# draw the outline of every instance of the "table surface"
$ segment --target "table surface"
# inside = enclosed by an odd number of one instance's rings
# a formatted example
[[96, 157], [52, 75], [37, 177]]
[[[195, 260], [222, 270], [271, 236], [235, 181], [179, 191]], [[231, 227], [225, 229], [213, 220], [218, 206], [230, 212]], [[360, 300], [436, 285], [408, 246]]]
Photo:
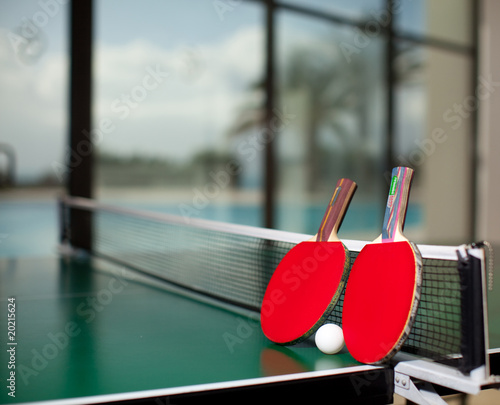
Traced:
[[[210, 395], [219, 402], [228, 396], [213, 396], [222, 393], [231, 393], [233, 398], [259, 398], [264, 394], [287, 394], [292, 398], [306, 391], [309, 400], [315, 392], [319, 398], [332, 391], [353, 403], [391, 403], [393, 388], [393, 371], [389, 368], [358, 364], [345, 350], [332, 356], [322, 354], [311, 341], [291, 347], [277, 346], [268, 341], [261, 332], [258, 314], [181, 291], [168, 285], [104, 260], [92, 257], [66, 258], [54, 256], [42, 258], [22, 258], [0, 259], [0, 312], [6, 315], [10, 298], [15, 298], [15, 341], [8, 341], [7, 316], [0, 316], [0, 355], [1, 403], [48, 401], [60, 403], [98, 403], [150, 398], [152, 403], [166, 403], [157, 399], [168, 397], [167, 403], [197, 402], [204, 395]], [[499, 294], [489, 293], [489, 311], [490, 347], [500, 347], [500, 315]], [[9, 351], [15, 346], [15, 399], [7, 396], [5, 381], [9, 378]]]
[[[257, 315], [207, 300], [200, 300], [126, 269], [97, 258], [47, 258], [0, 259], [0, 304], [2, 313], [6, 314], [10, 298], [15, 298], [15, 341], [7, 341], [7, 316], [0, 317], [1, 345], [0, 357], [1, 403], [11, 403], [60, 400], [65, 403], [94, 403], [143, 398], [160, 398], [173, 395], [180, 400], [194, 394], [229, 392], [239, 388], [246, 397], [251, 387], [278, 388], [288, 382], [294, 386], [319, 390], [325, 381], [331, 390], [335, 381], [341, 385], [343, 394], [348, 395], [355, 401], [389, 402], [392, 397], [392, 370], [359, 364], [345, 351], [333, 356], [324, 355], [310, 342], [289, 348], [274, 345], [265, 338], [261, 331]], [[8, 397], [4, 388], [8, 373], [9, 354], [6, 349], [15, 348], [15, 398]], [[287, 387], [286, 391], [292, 396], [294, 391]]]

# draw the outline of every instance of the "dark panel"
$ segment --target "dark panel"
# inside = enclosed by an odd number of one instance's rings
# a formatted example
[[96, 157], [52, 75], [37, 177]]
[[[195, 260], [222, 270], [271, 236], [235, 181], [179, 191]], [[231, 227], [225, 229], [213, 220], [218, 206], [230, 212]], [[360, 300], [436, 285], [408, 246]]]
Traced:
[[[75, 0], [71, 2], [70, 11], [70, 115], [69, 149], [67, 164], [68, 173], [67, 182], [68, 195], [91, 198], [93, 182], [93, 147], [90, 135], [92, 122], [91, 118], [92, 58], [92, 0]], [[70, 211], [71, 241], [73, 246], [91, 251], [91, 214], [83, 211]]]

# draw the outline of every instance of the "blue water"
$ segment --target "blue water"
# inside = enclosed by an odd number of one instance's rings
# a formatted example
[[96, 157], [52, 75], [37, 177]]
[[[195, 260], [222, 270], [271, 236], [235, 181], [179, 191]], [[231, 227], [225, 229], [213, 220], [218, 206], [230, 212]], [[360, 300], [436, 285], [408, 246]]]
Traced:
[[[306, 206], [290, 204], [286, 205], [280, 204], [275, 211], [276, 228], [287, 231], [310, 234], [315, 234], [324, 214], [325, 205], [312, 205]], [[189, 218], [198, 218], [254, 226], [262, 226], [264, 215], [262, 208], [256, 205], [210, 204], [202, 209], [189, 212]], [[384, 206], [372, 203], [351, 203], [342, 225], [342, 230], [350, 233], [361, 232], [365, 233], [373, 230], [374, 234], [380, 233], [380, 227], [383, 220]], [[125, 204], [131, 208], [136, 208], [182, 216], [187, 213], [175, 205], [160, 205], [156, 203], [149, 203], [139, 204]], [[423, 219], [422, 209], [420, 205], [410, 204], [406, 219], [406, 226], [410, 227], [421, 224]]]
[[[56, 202], [44, 201], [30, 201], [12, 202], [0, 202], [0, 257], [39, 256], [55, 255], [58, 239], [58, 215]], [[324, 206], [309, 206], [305, 208], [300, 206], [289, 205], [276, 207], [276, 228], [288, 231], [310, 234], [315, 234], [324, 212]], [[192, 218], [200, 218], [254, 226], [261, 226], [263, 219], [263, 212], [260, 206], [250, 204], [246, 205], [217, 204], [213, 203], [196, 212], [192, 212]], [[378, 235], [383, 214], [383, 207], [374, 204], [352, 203], [342, 225], [342, 232], [353, 234], [360, 233]], [[130, 207], [179, 215], [183, 214], [177, 205], [171, 204], [145, 203], [139, 204], [124, 204]], [[406, 226], [414, 226], [422, 223], [423, 218], [422, 207], [415, 205], [411, 205], [408, 210], [406, 222]]]
[[58, 221], [57, 206], [56, 202], [36, 202], [30, 201], [12, 202], [0, 202], [0, 257], [39, 256], [44, 256], [55, 254], [58, 240]]

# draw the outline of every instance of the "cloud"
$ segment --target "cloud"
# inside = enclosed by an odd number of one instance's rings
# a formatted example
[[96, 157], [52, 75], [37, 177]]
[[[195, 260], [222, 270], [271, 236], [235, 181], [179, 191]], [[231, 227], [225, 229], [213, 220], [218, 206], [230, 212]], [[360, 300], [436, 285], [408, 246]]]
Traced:
[[[107, 151], [129, 155], [139, 153], [164, 157], [186, 159], [202, 149], [228, 147], [227, 130], [233, 123], [242, 107], [251, 97], [250, 88], [262, 79], [264, 71], [264, 31], [259, 25], [241, 27], [216, 43], [182, 43], [167, 49], [145, 39], [139, 39], [123, 44], [96, 43], [94, 60], [94, 126], [103, 118], [111, 119], [117, 128], [111, 133], [105, 135], [99, 146]], [[8, 39], [7, 31], [0, 32], [0, 119], [2, 131], [0, 141], [10, 143], [18, 152], [18, 162], [23, 173], [39, 174], [49, 170], [54, 159], [62, 163], [67, 134], [68, 94], [68, 59], [64, 52], [47, 51], [34, 65], [24, 65], [18, 60]], [[329, 60], [344, 61], [335, 44], [335, 34], [332, 30], [332, 40], [324, 41], [324, 35], [292, 25], [284, 25], [286, 32], [280, 34], [281, 45], [278, 49], [277, 59], [281, 69], [285, 66], [292, 50], [300, 46]], [[411, 123], [422, 118], [423, 93], [416, 91], [405, 93], [404, 114]], [[149, 71], [158, 67], [170, 75], [143, 96], [140, 90]], [[135, 106], [125, 118], [115, 107], [124, 104], [123, 97], [131, 99]], [[140, 101], [134, 101], [134, 96], [141, 95]]]
[[[226, 132], [250, 86], [261, 78], [263, 58], [263, 36], [261, 27], [241, 27], [225, 40], [214, 44], [188, 43], [166, 49], [142, 39], [119, 45], [97, 44], [94, 60], [94, 110], [95, 126], [103, 118], [111, 119], [116, 126], [116, 131], [104, 137], [100, 146], [106, 150], [126, 154], [141, 153], [179, 158], [187, 158], [201, 149], [214, 147], [223, 148], [226, 142]], [[65, 53], [47, 52], [33, 65], [25, 65], [17, 57], [8, 39], [8, 31], [0, 30], [0, 119], [2, 130], [1, 141], [11, 144], [17, 152], [18, 167], [22, 176], [38, 176], [49, 171], [53, 160], [62, 162], [67, 141], [68, 85], [68, 58]], [[123, 97], [137, 95], [149, 70], [158, 67], [170, 75], [153, 90], [149, 91], [125, 119], [111, 105]]]
[[[203, 148], [224, 147], [227, 129], [231, 125], [239, 106], [247, 95], [250, 87], [261, 78], [263, 58], [262, 30], [258, 27], [248, 27], [240, 30], [226, 40], [216, 44], [183, 44], [171, 49], [165, 49], [143, 40], [138, 40], [121, 46], [105, 44], [97, 48], [96, 67], [97, 89], [97, 116], [111, 119], [117, 124], [116, 132], [102, 141], [102, 149], [125, 154], [142, 153], [179, 158], [186, 158]], [[163, 72], [168, 72], [169, 76], [156, 87], [146, 93], [140, 89], [152, 69], [159, 69]], [[121, 107], [122, 112], [128, 104], [131, 113], [126, 116], [117, 114], [117, 109]]]
[[35, 65], [25, 65], [19, 60], [9, 39], [8, 31], [0, 29], [0, 86], [2, 90], [0, 94], [0, 116], [1, 130], [0, 141], [10, 144], [16, 151], [18, 179], [27, 176], [33, 177], [46, 173], [49, 169], [50, 162], [61, 157], [66, 136], [67, 120], [67, 108], [66, 104], [67, 96], [67, 60], [64, 54], [56, 53], [44, 54]]

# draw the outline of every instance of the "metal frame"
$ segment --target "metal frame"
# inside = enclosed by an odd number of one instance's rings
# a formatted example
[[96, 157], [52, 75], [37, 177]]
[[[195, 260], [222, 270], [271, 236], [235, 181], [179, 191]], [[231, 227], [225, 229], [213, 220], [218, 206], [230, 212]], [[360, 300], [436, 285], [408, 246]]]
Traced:
[[469, 375], [465, 375], [455, 368], [448, 366], [423, 360], [414, 360], [412, 361], [403, 361], [397, 364], [394, 369], [394, 392], [412, 402], [422, 405], [440, 404], [445, 405], [446, 403], [441, 397], [437, 390], [436, 386], [447, 388], [454, 391], [473, 395], [477, 395], [481, 390], [491, 388], [500, 388], [500, 376], [487, 375], [485, 366], [477, 369], [477, 373]]
[[394, 367], [394, 392], [399, 395], [412, 402], [421, 405], [433, 405], [440, 404], [445, 405], [446, 403], [438, 392], [439, 388], [445, 388], [456, 392], [473, 395], [477, 395], [481, 390], [493, 388], [500, 388], [500, 376], [494, 375], [490, 375], [486, 366], [481, 366], [469, 375], [465, 375], [455, 368], [441, 364], [423, 360], [412, 360], [408, 361], [401, 361]]
[[[92, 137], [88, 135], [91, 129], [92, 121], [91, 115], [92, 105], [92, 22], [93, 18], [92, 11], [92, 0], [72, 0], [70, 6], [70, 108], [69, 151], [67, 165], [67, 191], [69, 195], [89, 198], [93, 197], [94, 149]], [[79, 233], [71, 235], [79, 245], [90, 251], [92, 244], [92, 237], [91, 218], [88, 213], [72, 212], [70, 215], [72, 224], [79, 229]]]
[[[464, 338], [467, 345], [474, 345], [473, 350], [465, 350], [463, 354], [462, 365], [458, 367], [454, 367], [421, 359], [414, 359], [407, 355], [403, 354], [396, 356], [398, 362], [394, 368], [394, 392], [412, 402], [421, 405], [445, 405], [446, 403], [437, 391], [437, 387], [443, 387], [452, 391], [467, 394], [476, 395], [483, 389], [500, 387], [500, 376], [492, 375], [490, 369], [490, 356], [500, 354], [498, 351], [489, 351], [487, 297], [487, 279], [484, 249], [464, 244], [457, 249], [458, 261], [464, 266], [461, 271], [470, 272], [474, 276], [479, 276], [479, 283], [470, 286], [473, 291], [474, 299], [480, 297], [481, 305], [481, 313], [474, 312], [474, 325], [463, 333], [471, 335]], [[464, 294], [465, 300], [462, 319], [471, 322], [466, 313], [472, 308], [476, 311], [478, 307], [477, 303], [467, 301], [471, 300]]]

